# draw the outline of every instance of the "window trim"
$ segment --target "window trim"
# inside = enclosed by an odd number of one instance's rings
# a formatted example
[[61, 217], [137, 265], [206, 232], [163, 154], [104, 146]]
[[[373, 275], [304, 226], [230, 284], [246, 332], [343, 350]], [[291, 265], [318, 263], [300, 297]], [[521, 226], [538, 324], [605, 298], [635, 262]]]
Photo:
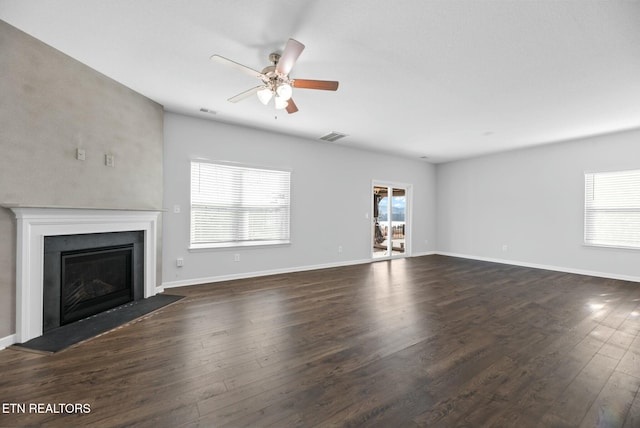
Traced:
[[[234, 248], [246, 248], [287, 246], [291, 245], [291, 205], [292, 173], [292, 169], [228, 161], [213, 160], [202, 158], [194, 158], [189, 160], [189, 244], [187, 248], [189, 252], [195, 252], [213, 250], [222, 250]], [[192, 242], [192, 217], [193, 201], [191, 176], [193, 164], [207, 164], [218, 165], [236, 168], [241, 168], [249, 170], [261, 170], [288, 173], [289, 177], [288, 214], [289, 218], [288, 233], [288, 239], [280, 239], [239, 241], [196, 243]]]
[[[584, 171], [583, 176], [583, 188], [584, 192], [583, 209], [583, 241], [582, 246], [599, 248], [623, 250], [632, 250], [636, 251], [640, 250], [640, 240], [637, 245], [626, 245], [622, 243], [601, 243], [589, 241], [587, 239], [587, 230], [588, 226], [587, 217], [589, 212], [588, 201], [588, 196], [587, 179], [588, 175], [621, 173], [630, 172], [638, 172], [640, 175], [640, 168], [629, 168], [625, 169], [590, 171]], [[622, 211], [626, 211], [635, 210], [640, 212], [640, 207], [631, 209], [629, 208], [608, 208], [609, 211], [613, 211], [617, 210]], [[592, 211], [598, 211], [593, 209], [592, 209]]]

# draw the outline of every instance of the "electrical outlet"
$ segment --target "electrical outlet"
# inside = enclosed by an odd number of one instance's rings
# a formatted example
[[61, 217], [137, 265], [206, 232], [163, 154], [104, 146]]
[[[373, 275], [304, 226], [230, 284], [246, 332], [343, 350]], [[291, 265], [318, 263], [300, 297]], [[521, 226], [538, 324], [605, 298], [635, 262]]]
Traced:
[[176, 213], [176, 214], [181, 212], [181, 208], [180, 205], [176, 204], [173, 207], [173, 212]]
[[76, 159], [82, 161], [86, 160], [86, 153], [85, 149], [82, 149], [78, 148], [76, 152]]
[[344, 248], [340, 245], [339, 247], [338, 245], [338, 253], [342, 253], [343, 249]]
[[184, 265], [184, 259], [182, 258], [177, 258], [176, 261], [176, 266], [179, 267], [183, 267]]
[[502, 247], [502, 251], [504, 252], [508, 251], [508, 246], [507, 244], [503, 244]]
[[113, 167], [115, 166], [114, 155], [107, 154], [106, 156], [105, 154], [105, 165], [109, 167]]
[[240, 260], [240, 254], [236, 253], [235, 255], [234, 253], [234, 262], [239, 262]]

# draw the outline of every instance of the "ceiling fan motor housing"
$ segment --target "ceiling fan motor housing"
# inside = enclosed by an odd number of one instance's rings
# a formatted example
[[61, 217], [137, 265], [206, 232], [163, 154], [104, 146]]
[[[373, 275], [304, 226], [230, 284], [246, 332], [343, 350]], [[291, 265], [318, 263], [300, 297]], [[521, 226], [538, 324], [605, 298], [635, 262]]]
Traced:
[[274, 66], [276, 66], [281, 56], [279, 53], [274, 53], [276, 52], [269, 54], [269, 61], [273, 63]]
[[271, 61], [273, 65], [268, 66], [263, 69], [261, 73], [262, 75], [261, 79], [267, 87], [275, 93], [278, 87], [282, 85], [291, 83], [288, 76], [281, 73], [276, 70], [277, 65], [281, 55], [274, 52], [269, 55], [269, 61]]

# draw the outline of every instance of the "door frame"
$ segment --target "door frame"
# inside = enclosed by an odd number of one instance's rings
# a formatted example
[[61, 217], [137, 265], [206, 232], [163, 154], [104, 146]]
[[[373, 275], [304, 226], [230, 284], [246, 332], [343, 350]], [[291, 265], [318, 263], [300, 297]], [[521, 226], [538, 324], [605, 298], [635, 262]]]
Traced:
[[[375, 261], [380, 260], [387, 260], [397, 258], [411, 257], [412, 213], [412, 198], [413, 188], [412, 184], [383, 180], [373, 179], [369, 188], [370, 198], [370, 202], [369, 215], [371, 220], [370, 225], [370, 240], [369, 251], [371, 259]], [[405, 248], [402, 254], [393, 255], [392, 253], [383, 257], [373, 257], [373, 248], [375, 240], [375, 219], [373, 215], [374, 193], [373, 191], [375, 187], [381, 187], [405, 189]]]

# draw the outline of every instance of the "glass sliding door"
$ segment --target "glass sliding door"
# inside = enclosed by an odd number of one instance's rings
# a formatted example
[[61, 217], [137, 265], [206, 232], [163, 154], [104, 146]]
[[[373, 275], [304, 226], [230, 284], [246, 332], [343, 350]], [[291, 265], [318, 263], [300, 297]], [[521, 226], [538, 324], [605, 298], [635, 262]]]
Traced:
[[388, 188], [374, 185], [373, 190], [373, 258], [380, 258], [389, 256], [388, 250], [389, 244], [387, 237], [388, 231], [387, 225], [388, 227]]
[[408, 206], [408, 191], [406, 187], [399, 187], [390, 185], [374, 184], [373, 189], [372, 256], [377, 259], [382, 258], [400, 257], [404, 256], [407, 250], [408, 216], [407, 208]]

